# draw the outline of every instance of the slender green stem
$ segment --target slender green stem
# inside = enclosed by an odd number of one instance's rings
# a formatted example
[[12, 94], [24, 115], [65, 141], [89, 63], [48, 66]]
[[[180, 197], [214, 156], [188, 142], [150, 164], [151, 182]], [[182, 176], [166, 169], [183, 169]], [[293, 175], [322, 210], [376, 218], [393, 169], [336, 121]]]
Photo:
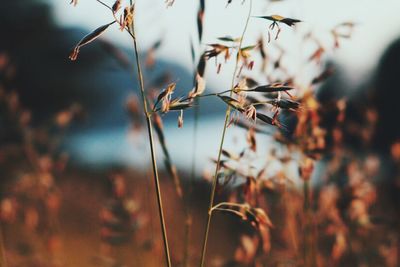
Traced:
[[[164, 216], [162, 199], [159, 178], [157, 167], [156, 156], [154, 141], [153, 126], [152, 127], [151, 115], [148, 111], [148, 105], [146, 95], [144, 89], [144, 85], [142, 71], [139, 57], [138, 52], [138, 48], [136, 38], [133, 38], [135, 56], [137, 68], [137, 73], [139, 80], [140, 89], [146, 121], [151, 152], [152, 166], [157, 198], [160, 221], [163, 239], [165, 255], [166, 257], [166, 266], [171, 267], [171, 259], [169, 249], [167, 234], [166, 226]], [[130, 27], [132, 28], [132, 35], [136, 37], [134, 27]]]
[[[207, 221], [204, 235], [204, 239], [202, 249], [200, 267], [204, 267], [208, 241], [210, 228], [211, 224], [212, 214], [212, 209], [214, 205], [214, 201], [217, 183], [217, 176], [220, 166], [220, 162], [224, 143], [226, 132], [230, 116], [231, 108], [228, 104], [226, 111], [224, 125], [221, 138], [217, 160], [216, 166], [213, 179], [211, 192], [209, 205], [208, 212]], [[230, 88], [230, 96], [232, 96], [235, 79], [238, 68], [240, 57], [240, 52], [245, 34], [246, 32], [251, 15], [252, 7], [252, 0], [250, 0], [248, 14], [243, 32], [241, 37], [237, 54], [235, 66]]]

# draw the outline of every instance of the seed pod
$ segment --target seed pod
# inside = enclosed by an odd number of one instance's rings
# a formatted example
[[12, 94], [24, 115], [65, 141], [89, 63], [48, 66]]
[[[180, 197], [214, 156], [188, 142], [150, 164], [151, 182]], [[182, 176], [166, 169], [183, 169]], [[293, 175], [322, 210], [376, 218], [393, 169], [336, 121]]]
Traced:
[[265, 85], [256, 87], [252, 89], [246, 90], [249, 91], [260, 92], [264, 93], [268, 93], [286, 91], [293, 90], [294, 88], [285, 84], [279, 83], [275, 83], [273, 84]]
[[274, 100], [269, 101], [270, 104], [283, 109], [296, 110], [300, 107], [300, 103], [298, 102], [287, 99], [279, 99], [281, 100], [276, 99]]
[[121, 20], [120, 25], [121, 25], [120, 29], [122, 30], [126, 28], [126, 27], [130, 28], [133, 24], [134, 17], [134, 13], [135, 5], [133, 5], [129, 7], [125, 7], [123, 16], [121, 16]]
[[170, 83], [158, 96], [156, 102], [155, 100], [154, 108], [156, 108], [159, 102], [162, 101], [162, 111], [164, 112], [168, 111], [171, 99], [171, 95], [172, 95], [175, 89], [176, 85], [176, 83]]
[[237, 110], [244, 113], [245, 109], [241, 103], [235, 99], [232, 98], [227, 96], [217, 96], [219, 97], [226, 103], [230, 106]]
[[275, 125], [275, 121], [270, 117], [266, 115], [261, 113], [257, 113], [256, 116], [259, 119], [265, 123], [272, 125]]
[[120, 9], [121, 5], [121, 0], [116, 0], [112, 7], [112, 10], [114, 14]]
[[178, 99], [174, 99], [176, 100], [172, 100], [169, 106], [169, 110], [182, 110], [188, 108], [192, 106], [192, 103], [188, 101], [184, 101], [182, 102]]

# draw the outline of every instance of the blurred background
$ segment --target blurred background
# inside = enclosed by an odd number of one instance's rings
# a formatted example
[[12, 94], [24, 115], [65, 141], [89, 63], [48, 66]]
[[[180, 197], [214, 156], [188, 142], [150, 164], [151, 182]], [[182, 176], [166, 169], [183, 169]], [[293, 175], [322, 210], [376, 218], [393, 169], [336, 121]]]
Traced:
[[[164, 266], [150, 165], [148, 141], [140, 118], [132, 114], [138, 90], [132, 40], [114, 25], [96, 41], [82, 48], [77, 62], [68, 60], [69, 53], [84, 35], [113, 20], [109, 10], [95, 0], [80, 0], [75, 8], [69, 1], [16, 0], [3, 2], [0, 9], [0, 187], [3, 253], [1, 266]], [[400, 89], [397, 84], [400, 73], [400, 2], [396, 0], [358, 0], [350, 1], [293, 0], [271, 1], [254, 0], [252, 15], [261, 16], [274, 14], [301, 19], [302, 23], [291, 29], [284, 24], [278, 40], [267, 43], [268, 22], [251, 18], [243, 46], [253, 45], [262, 37], [273, 69], [268, 77], [256, 68], [248, 76], [263, 83], [287, 80], [290, 76], [304, 92], [320, 69], [333, 68], [334, 74], [313, 88], [320, 109], [318, 125], [324, 132], [324, 148], [318, 155], [311, 181], [314, 189], [312, 209], [317, 222], [310, 234], [315, 232], [314, 244], [317, 248], [312, 262], [298, 260], [307, 241], [301, 241], [302, 225], [295, 227], [302, 206], [279, 209], [284, 202], [302, 199], [304, 191], [298, 190], [305, 181], [297, 163], [302, 157], [297, 155], [290, 164], [280, 162], [268, 172], [270, 177], [290, 176], [293, 183], [290, 190], [277, 185], [264, 187], [266, 207], [272, 222], [290, 222], [271, 230], [269, 240], [272, 248], [266, 252], [265, 235], [256, 243], [265, 242], [260, 262], [274, 266], [399, 266], [399, 190], [400, 126], [398, 122]], [[193, 87], [193, 76], [201, 53], [222, 36], [240, 37], [247, 14], [248, 1], [205, 1], [202, 40], [197, 36], [199, 1], [176, 1], [169, 7], [161, 0], [137, 1], [135, 17], [140, 56], [146, 67], [144, 84], [156, 94], [170, 82], [177, 82], [176, 95], [187, 94]], [[224, 120], [225, 105], [218, 99], [201, 100], [197, 135], [193, 135], [193, 110], [185, 111], [184, 128], [177, 128], [178, 113], [163, 115], [165, 139], [173, 162], [177, 167], [184, 190], [190, 190], [190, 197], [182, 201], [175, 193], [168, 169], [161, 164], [163, 194], [166, 199], [166, 211], [175, 265], [182, 266], [185, 245], [182, 241], [186, 205], [192, 212], [193, 220], [189, 267], [197, 264], [205, 219], [210, 184]], [[210, 245], [209, 266], [265, 266], [252, 259], [243, 236], [254, 236], [253, 229], [234, 218], [215, 215], [215, 240], [226, 240], [223, 246], [214, 240]], [[229, 88], [234, 66], [232, 58], [218, 72], [218, 65], [211, 59], [206, 69], [206, 92], [219, 92]], [[289, 153], [275, 138], [273, 129], [267, 128], [268, 134], [257, 134], [259, 167], [267, 160], [272, 161]], [[225, 149], [240, 153], [240, 148], [246, 146], [246, 128], [231, 126], [228, 131]], [[343, 37], [337, 45], [331, 31], [344, 22], [349, 24]], [[230, 199], [245, 183], [240, 180], [226, 192], [220, 192], [220, 200]], [[295, 134], [296, 123], [290, 117], [281, 119], [290, 126], [290, 135]], [[336, 215], [326, 215], [320, 210], [333, 209], [330, 205], [335, 205]], [[312, 45], [305, 44], [305, 38], [316, 40]], [[160, 163], [165, 158], [158, 147]], [[337, 121], [342, 111], [346, 119]], [[283, 237], [288, 228], [292, 236]], [[111, 7], [114, 1], [103, 1]]]

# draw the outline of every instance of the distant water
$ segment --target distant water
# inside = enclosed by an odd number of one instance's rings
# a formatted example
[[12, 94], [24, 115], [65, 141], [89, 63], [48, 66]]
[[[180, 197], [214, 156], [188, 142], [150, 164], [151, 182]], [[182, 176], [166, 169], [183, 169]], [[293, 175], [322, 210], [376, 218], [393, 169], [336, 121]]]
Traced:
[[[146, 131], [138, 132], [131, 132], [128, 127], [116, 127], [111, 129], [91, 130], [79, 133], [75, 133], [67, 138], [67, 146], [72, 158], [81, 164], [88, 164], [94, 166], [105, 166], [114, 164], [132, 166], [139, 168], [147, 166], [150, 162], [149, 146], [147, 140]], [[178, 167], [187, 170], [190, 168], [192, 160], [193, 140], [193, 130], [194, 124], [192, 120], [187, 120], [181, 129], [177, 127], [177, 123], [170, 121], [166, 122], [164, 126], [164, 133], [166, 137], [168, 147], [174, 162]], [[200, 168], [206, 166], [205, 162], [217, 155], [220, 137], [222, 132], [224, 116], [217, 116], [212, 119], [208, 119], [200, 122], [198, 127], [196, 157]], [[227, 148], [238, 146], [238, 142], [246, 141], [239, 137], [244, 135], [245, 131], [236, 127], [229, 127], [226, 145]], [[157, 152], [162, 160], [161, 147], [157, 146]]]
[[[144, 170], [150, 167], [150, 158], [149, 147], [147, 140], [146, 132], [140, 132], [135, 135], [131, 133], [127, 127], [123, 128], [121, 127], [108, 130], [85, 132], [73, 135], [67, 138], [67, 145], [72, 158], [81, 165], [102, 168], [118, 165]], [[195, 152], [195, 159], [197, 163], [196, 174], [200, 175], [206, 172], [213, 172], [214, 165], [212, 162], [217, 156], [222, 130], [224, 118], [223, 114], [212, 118], [205, 118], [199, 122], [197, 141], [197, 148]], [[179, 129], [176, 124], [169, 121], [164, 130], [169, 150], [173, 161], [181, 172], [190, 173], [192, 164], [193, 138], [193, 121], [188, 120], [183, 129]], [[257, 155], [238, 165], [238, 168], [248, 168], [248, 162], [257, 169], [263, 167], [268, 161], [269, 150], [274, 147], [278, 148], [278, 152], [282, 147], [273, 142], [271, 136], [264, 134], [257, 134]], [[239, 154], [246, 145], [246, 131], [238, 127], [232, 126], [228, 128], [224, 149]], [[292, 164], [288, 164], [284, 171], [294, 182], [299, 181], [296, 162], [294, 160]], [[283, 170], [277, 162], [270, 161], [268, 170], [270, 175]], [[163, 159], [161, 148], [157, 146], [158, 160], [163, 169], [162, 159]]]

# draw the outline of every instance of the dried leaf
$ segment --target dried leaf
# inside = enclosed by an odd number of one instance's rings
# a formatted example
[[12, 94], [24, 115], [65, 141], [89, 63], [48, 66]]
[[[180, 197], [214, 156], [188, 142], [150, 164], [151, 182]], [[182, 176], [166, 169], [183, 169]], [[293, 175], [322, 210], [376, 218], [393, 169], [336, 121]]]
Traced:
[[111, 22], [98, 28], [89, 34], [82, 38], [80, 42], [76, 45], [69, 57], [72, 61], [76, 60], [79, 53], [79, 51], [81, 47], [90, 43], [97, 39], [98, 37], [106, 31], [109, 26], [115, 23], [115, 21]]
[[203, 78], [198, 74], [196, 74], [196, 78], [195, 85], [194, 89], [190, 92], [189, 97], [189, 98], [193, 98], [200, 95], [205, 91], [206, 87], [206, 82], [204, 78]]

